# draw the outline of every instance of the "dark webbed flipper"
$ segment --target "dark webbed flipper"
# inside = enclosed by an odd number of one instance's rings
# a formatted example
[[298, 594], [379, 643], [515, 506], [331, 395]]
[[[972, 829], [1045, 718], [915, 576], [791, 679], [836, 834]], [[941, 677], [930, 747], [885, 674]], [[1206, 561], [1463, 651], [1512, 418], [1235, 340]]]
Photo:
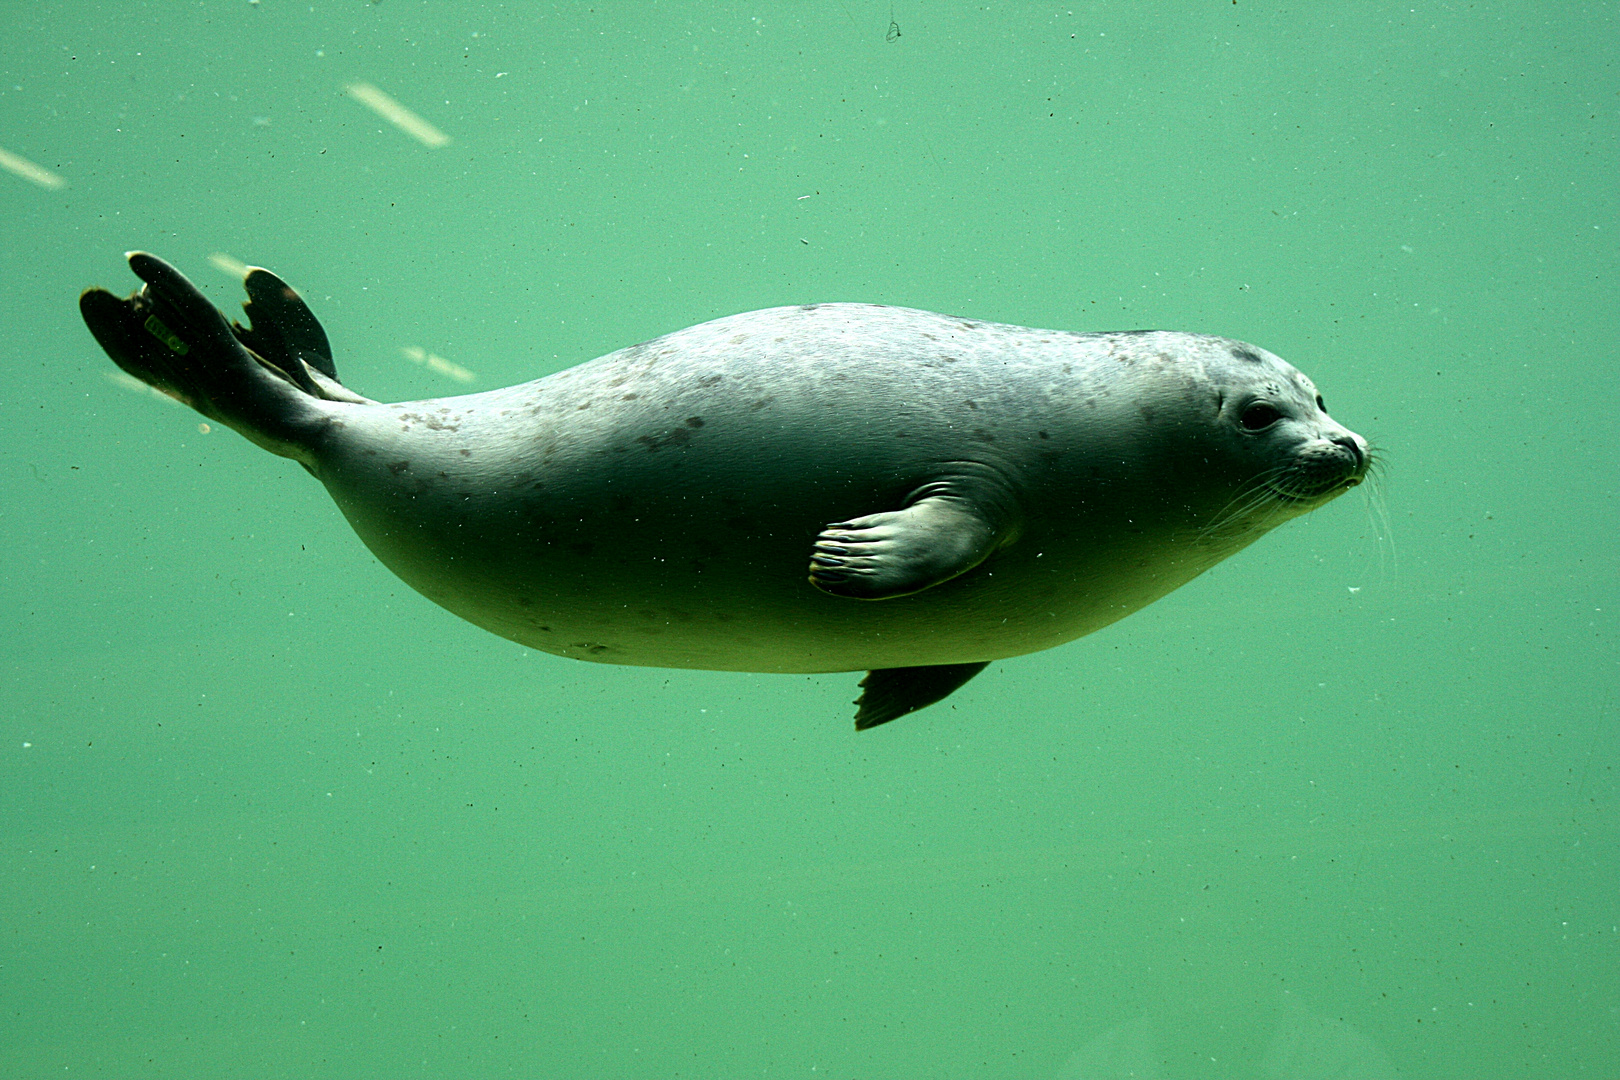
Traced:
[[231, 328], [238, 340], [310, 394], [327, 399], [369, 404], [370, 400], [347, 389], [339, 382], [328, 339], [324, 329], [296, 291], [274, 273], [263, 268], [251, 267], [244, 279], [244, 287], [250, 298], [242, 305], [251, 323], [249, 328], [233, 322]]
[[242, 305], [252, 324], [250, 329], [234, 323], [232, 328], [239, 340], [259, 355], [275, 363], [282, 357], [295, 357], [334, 380], [338, 378], [329, 343], [323, 328], [297, 292], [275, 274], [262, 268], [252, 267], [242, 281], [250, 299]]
[[[171, 266], [143, 253], [129, 254], [131, 268], [150, 284], [123, 300], [99, 288], [88, 289], [80, 298], [81, 315], [98, 342], [121, 369], [223, 422], [213, 408], [214, 398], [230, 396], [219, 387], [221, 369], [257, 367], [257, 361], [236, 343], [219, 312]], [[223, 353], [223, 365], [213, 354]]]
[[99, 344], [123, 370], [188, 404], [207, 417], [232, 427], [271, 452], [308, 462], [307, 448], [326, 423], [326, 415], [312, 407], [312, 397], [320, 396], [251, 351], [238, 339], [220, 311], [176, 268], [150, 254], [135, 251], [128, 256], [131, 269], [147, 285], [124, 300], [94, 287], [80, 296], [81, 315]]
[[942, 700], [988, 666], [987, 662], [872, 670], [860, 683], [863, 693], [857, 701], [856, 729], [864, 730], [884, 723]]

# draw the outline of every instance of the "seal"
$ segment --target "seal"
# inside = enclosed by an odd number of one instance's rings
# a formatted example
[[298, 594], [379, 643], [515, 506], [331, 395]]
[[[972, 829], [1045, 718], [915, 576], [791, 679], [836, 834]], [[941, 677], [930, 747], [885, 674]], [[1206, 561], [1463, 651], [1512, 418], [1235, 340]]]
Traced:
[[272, 272], [254, 268], [244, 278], [249, 326], [231, 323], [168, 262], [136, 251], [128, 265], [146, 285], [124, 300], [98, 288], [81, 295], [81, 313], [98, 342], [119, 367], [314, 474], [372, 552], [411, 587], [460, 617], [535, 650], [602, 663], [762, 672], [866, 671], [855, 723], [867, 729], [942, 699], [994, 660], [1043, 650], [1096, 631], [1175, 589], [1283, 522], [1324, 504], [1364, 479], [1370, 461], [1365, 441], [1329, 417], [1312, 381], [1268, 351], [1220, 337], [1172, 332], [1079, 333], [1024, 328], [895, 307], [832, 302], [748, 312], [677, 331], [529, 383], [463, 396], [384, 405], [341, 386], [325, 332], [297, 294]]

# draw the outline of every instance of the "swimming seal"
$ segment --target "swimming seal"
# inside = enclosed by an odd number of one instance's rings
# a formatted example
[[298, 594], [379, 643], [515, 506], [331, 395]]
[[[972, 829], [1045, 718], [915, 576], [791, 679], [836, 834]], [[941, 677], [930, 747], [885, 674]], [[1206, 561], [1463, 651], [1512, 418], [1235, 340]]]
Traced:
[[874, 304], [821, 304], [753, 311], [678, 331], [532, 382], [465, 396], [384, 405], [341, 386], [324, 331], [297, 294], [270, 271], [253, 268], [244, 279], [250, 327], [230, 323], [174, 266], [139, 251], [127, 260], [145, 286], [125, 300], [97, 288], [81, 295], [81, 313], [97, 341], [121, 368], [316, 475], [375, 556], [415, 589], [460, 617], [535, 650], [604, 663], [762, 672], [866, 671], [856, 727], [872, 727], [942, 699], [994, 660], [1042, 650], [1093, 632], [1168, 593], [1281, 523], [1329, 501], [1364, 478], [1368, 445], [1328, 416], [1312, 382], [1270, 352], [1220, 337], [1168, 332], [1080, 333], [1031, 329]]

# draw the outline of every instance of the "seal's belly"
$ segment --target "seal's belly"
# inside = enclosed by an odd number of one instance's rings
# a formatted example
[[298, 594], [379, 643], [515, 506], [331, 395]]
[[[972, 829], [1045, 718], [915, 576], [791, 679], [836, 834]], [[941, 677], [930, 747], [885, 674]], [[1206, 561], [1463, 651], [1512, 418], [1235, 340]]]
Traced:
[[455, 565], [429, 565], [355, 520], [357, 532], [394, 572], [430, 599], [472, 623], [537, 650], [605, 663], [763, 672], [823, 672], [975, 662], [1039, 651], [1095, 631], [1157, 599], [1199, 572], [1127, 553], [1094, 552], [1082, 559], [1042, 558], [1038, 568], [1012, 553], [1000, 553], [960, 578], [910, 596], [875, 602], [851, 601], [819, 592], [806, 581], [802, 543], [794, 545], [796, 557], [761, 557], [747, 563], [664, 548], [559, 539], [558, 550], [542, 553], [463, 546]]
[[1036, 522], [1021, 540], [962, 576], [916, 594], [875, 602], [828, 596], [807, 581], [807, 554], [819, 530], [865, 506], [892, 504], [907, 485], [887, 478], [839, 478], [837, 483], [775, 481], [767, 485], [709, 470], [700, 483], [684, 484], [672, 474], [622, 475], [604, 485], [600, 469], [582, 486], [555, 479], [538, 491], [487, 489], [481, 496], [427, 487], [379, 501], [376, 477], [361, 477], [351, 488], [328, 477], [328, 485], [360, 537], [391, 570], [434, 602], [481, 627], [537, 650], [606, 663], [764, 672], [820, 672], [962, 663], [1007, 657], [1045, 649], [1099, 629], [1171, 591], [1215, 561], [1146, 536], [1100, 537], [1053, 522]]

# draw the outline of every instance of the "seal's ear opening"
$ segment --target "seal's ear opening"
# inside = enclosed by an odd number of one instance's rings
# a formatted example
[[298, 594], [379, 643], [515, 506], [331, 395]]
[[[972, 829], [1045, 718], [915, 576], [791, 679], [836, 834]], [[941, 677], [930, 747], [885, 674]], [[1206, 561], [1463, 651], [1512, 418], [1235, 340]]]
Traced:
[[864, 690], [857, 702], [856, 729], [866, 730], [938, 702], [949, 695], [987, 667], [989, 661], [974, 663], [871, 670], [859, 685]]

